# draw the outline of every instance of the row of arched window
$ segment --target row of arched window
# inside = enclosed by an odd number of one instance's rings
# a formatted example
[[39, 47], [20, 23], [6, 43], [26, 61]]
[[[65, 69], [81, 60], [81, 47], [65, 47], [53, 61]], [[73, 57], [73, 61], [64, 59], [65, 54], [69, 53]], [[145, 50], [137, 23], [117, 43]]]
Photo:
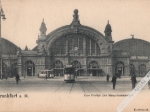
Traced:
[[[63, 68], [63, 63], [60, 61], [58, 60], [53, 63], [53, 68]], [[89, 68], [98, 68], [99, 66], [98, 67], [98, 62], [94, 61], [91, 61], [89, 64]], [[81, 68], [81, 63], [78, 61], [76, 60], [72, 62], [71, 65], [73, 65], [74, 68]]]
[[[145, 74], [146, 72], [146, 65], [144, 64], [140, 64], [138, 67], [138, 73], [141, 74]], [[132, 64], [130, 64], [130, 72], [131, 74], [135, 72], [135, 66]]]
[[[146, 73], [146, 65], [145, 64], [141, 64], [137, 67], [139, 68], [135, 68], [134, 64], [130, 64], [130, 75], [134, 73], [138, 73], [140, 75], [145, 75]], [[115, 68], [115, 72], [117, 73], [118, 72], [122, 74], [124, 74], [124, 71], [125, 67], [123, 62], [121, 61], [120, 61], [116, 63]]]
[[62, 55], [63, 56], [69, 53], [73, 55], [74, 54], [85, 54], [89, 56], [93, 56], [100, 55], [100, 47], [99, 47], [97, 42], [90, 37], [86, 37], [86, 39], [84, 36], [80, 35], [74, 36], [75, 35], [71, 35], [68, 37], [62, 37], [56, 40], [52, 45], [50, 49], [51, 54], [54, 56]]

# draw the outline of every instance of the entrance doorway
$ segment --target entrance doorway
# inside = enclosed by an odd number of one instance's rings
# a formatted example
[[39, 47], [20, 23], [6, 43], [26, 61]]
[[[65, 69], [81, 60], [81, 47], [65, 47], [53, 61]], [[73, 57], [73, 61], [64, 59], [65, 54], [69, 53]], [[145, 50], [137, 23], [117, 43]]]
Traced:
[[30, 60], [25, 62], [26, 74], [28, 76], [34, 76], [35, 74], [35, 64]]
[[76, 76], [81, 76], [81, 69], [80, 71], [81, 66], [80, 62], [76, 60], [72, 62], [71, 65], [75, 68], [76, 72]]
[[125, 70], [124, 63], [121, 61], [120, 61], [116, 63], [115, 68], [115, 73], [117, 73], [119, 77], [122, 75], [124, 75], [124, 68]]
[[97, 71], [96, 70], [92, 70], [92, 76], [97, 76]]
[[63, 63], [60, 61], [58, 60], [54, 62], [53, 65], [54, 75], [57, 76], [63, 76]]
[[101, 71], [100, 73], [101, 69], [99, 67], [98, 62], [96, 61], [91, 61], [89, 64], [88, 72], [90, 75], [91, 76], [100, 76], [100, 75]]

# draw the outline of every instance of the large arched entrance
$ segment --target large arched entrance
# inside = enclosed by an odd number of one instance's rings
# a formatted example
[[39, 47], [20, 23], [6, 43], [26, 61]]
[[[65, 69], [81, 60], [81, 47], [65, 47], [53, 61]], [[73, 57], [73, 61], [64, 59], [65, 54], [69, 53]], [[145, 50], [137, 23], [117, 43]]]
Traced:
[[76, 60], [72, 62], [71, 65], [75, 68], [76, 72], [76, 75], [79, 76], [80, 76], [82, 72], [81, 69], [81, 65], [79, 61]]
[[98, 57], [101, 53], [100, 47], [99, 46], [96, 40], [93, 39], [93, 38], [86, 35], [80, 34], [74, 35], [76, 34], [70, 34], [66, 36], [67, 35], [65, 35], [60, 38], [57, 38], [52, 44], [51, 42], [51, 47], [49, 48], [49, 52], [51, 52], [51, 55], [56, 56], [64, 56], [68, 54], [69, 52], [69, 55], [73, 56], [73, 55], [77, 56], [78, 55], [96, 55], [94, 56], [98, 55]]
[[141, 64], [140, 66], [139, 64], [139, 76], [145, 76], [146, 72], [146, 65], [145, 64]]
[[17, 76], [16, 75], [18, 72], [17, 63], [13, 63], [11, 66], [11, 77]]
[[35, 63], [34, 65], [33, 61], [29, 60], [30, 61], [26, 61], [25, 63], [26, 75], [29, 76], [34, 76], [35, 74]]
[[[2, 73], [4, 78], [7, 77], [12, 77], [16, 76], [17, 72], [17, 64], [16, 63], [11, 65], [11, 67], [8, 67], [3, 61], [2, 66]], [[14, 68], [14, 66], [15, 66], [15, 67]]]
[[63, 63], [60, 61], [58, 60], [53, 63], [53, 67], [54, 75], [57, 76], [63, 76]]
[[99, 76], [102, 71], [101, 70], [99, 67], [98, 62], [96, 61], [92, 61], [89, 63], [88, 72], [90, 75], [91, 76]]
[[124, 63], [121, 61], [120, 61], [116, 63], [115, 68], [115, 73], [118, 73], [119, 76], [124, 75], [124, 68], [125, 70]]

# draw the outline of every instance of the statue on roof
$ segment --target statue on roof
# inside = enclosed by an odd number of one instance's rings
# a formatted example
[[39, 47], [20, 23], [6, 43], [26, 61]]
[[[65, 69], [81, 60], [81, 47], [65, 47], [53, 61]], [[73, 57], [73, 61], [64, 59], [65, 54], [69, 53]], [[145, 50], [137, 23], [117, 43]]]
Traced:
[[74, 11], [73, 20], [71, 24], [72, 26], [76, 26], [81, 25], [79, 20], [78, 9], [75, 9]]
[[134, 35], [131, 34], [132, 38], [133, 39], [134, 39]]
[[76, 8], [74, 11], [74, 16], [73, 14], [74, 20], [78, 20], [78, 16], [79, 18], [78, 14], [78, 10]]

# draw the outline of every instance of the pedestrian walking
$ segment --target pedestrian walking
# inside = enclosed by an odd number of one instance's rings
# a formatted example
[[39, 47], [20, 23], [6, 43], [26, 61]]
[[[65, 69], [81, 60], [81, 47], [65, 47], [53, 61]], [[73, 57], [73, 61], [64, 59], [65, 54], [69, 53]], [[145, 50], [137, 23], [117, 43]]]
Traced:
[[115, 89], [116, 82], [117, 76], [115, 74], [112, 78], [112, 81], [111, 81], [113, 84], [113, 89]]
[[106, 77], [107, 82], [109, 82], [109, 76], [110, 78], [109, 73]]
[[137, 76], [133, 73], [131, 78], [132, 84], [132, 89], [134, 89], [137, 82], [136, 77]]
[[18, 73], [16, 76], [16, 82], [18, 85], [18, 81], [20, 80], [20, 77]]
[[148, 82], [149, 90], [150, 88], [150, 79]]

